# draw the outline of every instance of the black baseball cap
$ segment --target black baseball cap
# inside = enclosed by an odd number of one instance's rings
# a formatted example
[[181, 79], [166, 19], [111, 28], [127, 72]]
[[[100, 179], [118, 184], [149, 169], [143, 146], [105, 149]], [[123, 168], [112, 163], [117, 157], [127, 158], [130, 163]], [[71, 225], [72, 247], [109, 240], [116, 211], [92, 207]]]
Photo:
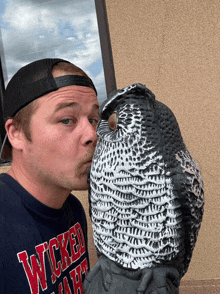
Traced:
[[91, 79], [84, 76], [76, 75], [67, 75], [59, 77], [54, 78], [52, 75], [52, 71], [53, 67], [60, 62], [70, 63], [69, 61], [61, 59], [55, 59], [47, 58], [45, 59], [37, 60], [21, 68], [17, 72], [12, 78], [9, 83], [4, 94], [4, 116], [5, 120], [12, 117], [20, 110], [28, 104], [34, 100], [46, 94], [59, 89], [59, 88], [71, 85], [77, 85], [90, 87], [97, 93], [96, 89]]

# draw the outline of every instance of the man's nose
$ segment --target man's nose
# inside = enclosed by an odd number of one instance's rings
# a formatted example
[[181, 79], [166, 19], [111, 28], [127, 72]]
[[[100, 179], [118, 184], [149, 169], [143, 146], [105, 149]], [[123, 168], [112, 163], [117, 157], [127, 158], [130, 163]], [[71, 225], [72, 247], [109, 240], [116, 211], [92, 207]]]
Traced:
[[85, 145], [96, 145], [98, 138], [96, 134], [96, 129], [88, 120], [84, 122], [85, 124], [82, 130], [82, 144]]

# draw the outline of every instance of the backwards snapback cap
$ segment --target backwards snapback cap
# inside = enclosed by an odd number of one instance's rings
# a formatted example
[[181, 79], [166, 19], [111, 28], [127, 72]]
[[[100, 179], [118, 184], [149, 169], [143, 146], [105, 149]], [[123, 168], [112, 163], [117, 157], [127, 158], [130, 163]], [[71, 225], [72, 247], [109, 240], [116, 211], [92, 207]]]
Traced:
[[46, 94], [59, 89], [59, 88], [71, 85], [76, 85], [90, 87], [97, 93], [96, 89], [91, 79], [86, 78], [88, 77], [77, 75], [67, 75], [54, 78], [52, 75], [52, 69], [57, 63], [62, 62], [70, 63], [71, 62], [61, 59], [52, 59], [48, 58], [35, 61], [23, 67], [13, 76], [8, 85], [4, 94], [4, 115], [5, 119], [12, 117], [20, 110], [28, 104], [34, 100]]

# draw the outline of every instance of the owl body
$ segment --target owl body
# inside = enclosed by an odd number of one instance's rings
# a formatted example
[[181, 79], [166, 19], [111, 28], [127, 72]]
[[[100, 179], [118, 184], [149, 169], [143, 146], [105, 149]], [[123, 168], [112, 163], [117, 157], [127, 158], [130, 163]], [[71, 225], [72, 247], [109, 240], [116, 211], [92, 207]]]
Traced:
[[202, 219], [204, 201], [203, 194], [203, 184], [199, 167], [191, 156], [184, 143], [175, 117], [169, 108], [155, 99], [154, 95], [143, 84], [135, 84], [121, 90], [114, 92], [106, 102], [100, 107], [100, 121], [97, 129], [98, 141], [90, 172], [89, 187], [90, 213], [92, 221], [94, 241], [98, 254], [102, 254], [123, 268], [132, 270], [164, 266], [172, 266], [178, 270], [181, 277], [187, 271]]

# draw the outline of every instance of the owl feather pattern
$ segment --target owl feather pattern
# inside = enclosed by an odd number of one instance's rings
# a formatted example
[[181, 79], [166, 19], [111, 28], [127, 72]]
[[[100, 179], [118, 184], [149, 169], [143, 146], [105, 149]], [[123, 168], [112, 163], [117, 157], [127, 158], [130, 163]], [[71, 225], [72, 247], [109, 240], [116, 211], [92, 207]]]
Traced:
[[114, 91], [100, 108], [100, 119], [97, 129], [97, 134], [99, 138], [91, 167], [89, 179], [89, 190], [90, 212], [92, 221], [94, 241], [98, 254], [103, 255], [123, 268], [133, 270], [163, 266], [169, 266], [177, 269], [181, 278], [188, 268], [202, 220], [204, 200], [203, 196], [204, 192], [203, 183], [199, 167], [190, 154], [184, 143], [178, 124], [174, 115], [168, 107], [156, 100], [154, 94], [142, 84], [134, 84], [121, 90]]

